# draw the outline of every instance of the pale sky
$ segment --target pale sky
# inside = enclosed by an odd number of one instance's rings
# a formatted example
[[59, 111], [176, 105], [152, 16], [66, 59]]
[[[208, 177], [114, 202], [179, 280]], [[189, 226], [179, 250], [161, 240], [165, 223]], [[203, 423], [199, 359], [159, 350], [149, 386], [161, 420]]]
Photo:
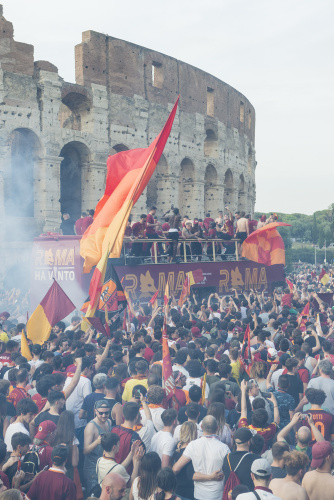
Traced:
[[309, 214], [328, 207], [334, 200], [330, 190], [333, 183], [333, 165], [332, 152], [334, 104], [333, 98], [334, 78], [333, 56], [334, 46], [334, 2], [330, 0], [262, 0], [171, 0], [167, 2], [148, 0], [97, 0], [93, 1], [83, 0], [3, 0], [5, 18], [14, 24], [14, 36], [17, 41], [34, 44], [35, 48], [35, 60], [48, 60], [58, 67], [60, 76], [67, 81], [74, 82], [74, 46], [81, 42], [81, 33], [90, 29], [132, 42], [164, 53], [209, 72], [242, 92], [254, 105], [256, 112], [256, 157], [258, 163], [256, 173], [257, 211], [299, 212]]

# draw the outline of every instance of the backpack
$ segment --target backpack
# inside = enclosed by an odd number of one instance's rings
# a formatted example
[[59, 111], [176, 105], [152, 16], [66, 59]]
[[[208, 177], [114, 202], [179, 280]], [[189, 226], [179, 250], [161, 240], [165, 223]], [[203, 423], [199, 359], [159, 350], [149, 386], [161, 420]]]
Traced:
[[21, 470], [27, 473], [29, 473], [35, 475], [39, 472], [40, 461], [39, 456], [39, 450], [46, 446], [44, 446], [38, 447], [34, 445], [33, 445], [28, 452], [27, 452], [21, 465]]
[[251, 453], [248, 452], [242, 456], [236, 467], [234, 471], [232, 470], [229, 458], [230, 454], [227, 455], [227, 459], [230, 470], [230, 473], [228, 478], [225, 484], [223, 494], [223, 499], [221, 500], [228, 500], [228, 498], [229, 492], [233, 490], [237, 485], [241, 484], [239, 478], [236, 473], [236, 471], [239, 466], [245, 457]]

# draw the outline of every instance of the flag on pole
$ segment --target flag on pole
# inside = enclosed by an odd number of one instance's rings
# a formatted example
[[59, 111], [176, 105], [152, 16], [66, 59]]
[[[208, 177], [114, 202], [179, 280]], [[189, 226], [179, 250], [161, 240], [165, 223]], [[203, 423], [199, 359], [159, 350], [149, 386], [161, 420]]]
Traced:
[[98, 263], [95, 269], [92, 277], [90, 283], [89, 291], [90, 303], [90, 310], [94, 313], [96, 309], [98, 302], [100, 298], [106, 272], [108, 262], [109, 252], [109, 248], [108, 246], [105, 252]]
[[290, 292], [293, 292], [293, 284], [290, 280], [286, 279], [285, 280], [289, 288]]
[[112, 331], [117, 326], [118, 322], [123, 316], [123, 312], [126, 307], [127, 303], [124, 291], [111, 260], [109, 258], [103, 284], [101, 288], [95, 309], [95, 311], [90, 309], [90, 297], [87, 298], [81, 309], [86, 314], [86, 318], [93, 316], [100, 318], [101, 322], [105, 325], [104, 327], [108, 334], [109, 328], [108, 322], [110, 321], [112, 326]]
[[306, 330], [306, 322], [308, 321], [310, 310], [310, 304], [308, 301], [307, 303], [298, 317], [297, 320], [299, 323], [299, 328], [302, 332]]
[[249, 375], [252, 361], [250, 343], [250, 328], [248, 323], [245, 331], [244, 338], [241, 350], [240, 357], [240, 362], [247, 374]]
[[56, 281], [54, 279], [53, 283], [39, 305], [32, 314], [26, 325], [27, 337], [35, 344], [42, 344], [48, 340], [53, 326], [74, 311], [76, 307], [69, 298]]
[[318, 281], [320, 281], [324, 286], [328, 283], [330, 279], [328, 274], [327, 273], [323, 267], [322, 270], [319, 276]]
[[32, 360], [32, 357], [30, 349], [26, 338], [24, 330], [22, 330], [21, 337], [21, 355], [25, 357], [28, 361]]
[[155, 309], [158, 306], [157, 299], [159, 293], [159, 289], [157, 289], [155, 293], [152, 297], [149, 302], [149, 303], [153, 306], [151, 307]]
[[197, 269], [187, 273], [189, 277], [189, 286], [191, 286], [198, 283], [203, 281], [204, 279], [202, 269]]
[[166, 286], [164, 299], [165, 301], [165, 312], [163, 332], [162, 343], [163, 350], [162, 357], [162, 369], [163, 383], [163, 387], [165, 391], [167, 400], [169, 400], [175, 393], [175, 381], [173, 375], [172, 368], [171, 357], [168, 344], [167, 329], [168, 300], [169, 298], [169, 287], [167, 282]]
[[252, 261], [269, 266], [277, 264], [285, 264], [285, 249], [283, 239], [275, 227], [282, 226], [290, 226], [290, 224], [279, 222], [274, 222], [266, 225], [250, 234], [245, 240], [242, 245], [242, 256]]
[[190, 280], [188, 274], [186, 274], [186, 275], [183, 286], [178, 303], [179, 307], [182, 307], [185, 302], [187, 298], [190, 294]]
[[107, 165], [107, 173], [105, 193], [99, 202], [95, 210], [94, 221], [84, 233], [80, 242], [80, 253], [84, 260], [84, 272], [88, 273], [99, 261], [109, 245], [111, 258], [120, 257], [124, 234], [129, 216], [133, 207], [147, 185], [158, 163], [170, 133], [176, 112], [179, 99], [178, 98], [170, 114], [164, 127], [160, 133], [148, 148], [124, 151], [108, 158]]

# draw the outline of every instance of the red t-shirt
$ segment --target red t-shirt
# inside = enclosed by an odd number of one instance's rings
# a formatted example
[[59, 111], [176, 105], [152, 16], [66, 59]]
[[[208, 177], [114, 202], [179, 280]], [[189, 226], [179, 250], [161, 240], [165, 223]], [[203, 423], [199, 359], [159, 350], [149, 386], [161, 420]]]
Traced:
[[185, 393], [182, 389], [178, 388], [175, 388], [175, 398], [174, 395], [171, 399], [171, 406], [178, 411], [181, 408], [185, 406], [186, 406], [187, 402], [186, 394]]
[[86, 216], [88, 217], [84, 217], [82, 220], [81, 226], [82, 234], [84, 234], [84, 233], [93, 222], [93, 218], [90, 216]]
[[83, 234], [82, 227], [82, 222], [83, 218], [78, 218], [80, 219], [76, 220], [75, 225], [75, 230], [77, 235], [81, 235]]
[[133, 224], [132, 228], [132, 232], [135, 237], [142, 238], [144, 237], [145, 228], [145, 224], [139, 223], [141, 222], [137, 222]]
[[[305, 413], [310, 413], [312, 416], [315, 425], [324, 437], [326, 441], [334, 440], [334, 420], [333, 415], [326, 411], [322, 409], [310, 409]], [[304, 426], [310, 427], [307, 420], [305, 419], [299, 421], [297, 428]], [[312, 440], [309, 444], [310, 447], [316, 442], [312, 432]]]
[[286, 305], [290, 307], [291, 309], [292, 303], [293, 293], [291, 293], [283, 295], [282, 300], [281, 298], [281, 303], [282, 307]]
[[10, 487], [9, 480], [7, 475], [2, 471], [0, 469], [0, 476], [3, 482], [3, 483], [6, 487], [8, 490]]
[[53, 448], [46, 443], [45, 442], [46, 446], [42, 445], [40, 445], [38, 452], [40, 463], [40, 471], [44, 469], [43, 468], [47, 466], [52, 467], [52, 461], [51, 456]]
[[5, 352], [0, 355], [0, 368], [2, 368], [4, 366], [8, 366], [13, 367], [14, 365], [13, 361], [11, 359], [11, 355], [9, 352]]
[[234, 236], [234, 229], [233, 222], [231, 220], [227, 220], [224, 224], [223, 229], [223, 231], [227, 233], [232, 237]]
[[43, 471], [37, 476], [35, 478], [27, 494], [27, 498], [31, 500], [71, 500], [76, 499], [76, 487], [74, 482], [66, 476], [64, 472], [59, 469], [51, 468], [49, 470]]
[[[334, 355], [330, 354], [326, 354], [326, 355], [327, 356], [322, 359], [326, 359], [330, 360], [333, 365], [334, 365]], [[315, 357], [316, 360], [319, 360], [320, 356], [318, 353]]]
[[13, 389], [13, 391], [9, 394], [8, 399], [9, 403], [10, 402], [16, 407], [19, 401], [26, 398], [30, 398], [30, 397], [26, 390], [20, 387], [17, 387]]
[[265, 452], [268, 448], [269, 441], [273, 438], [276, 432], [277, 428], [277, 427], [276, 423], [272, 423], [270, 424], [265, 428], [256, 428], [252, 425], [249, 425], [247, 419], [245, 418], [241, 418], [238, 423], [238, 427], [246, 427], [252, 430], [252, 429], [256, 430], [259, 435], [263, 436], [264, 440], [264, 446], [262, 450], [261, 454]]
[[155, 226], [148, 226], [148, 224], [154, 224], [154, 218], [152, 214], [148, 214], [147, 216], [146, 225], [146, 234], [154, 234], [156, 233], [155, 228]]
[[32, 399], [36, 404], [38, 408], [38, 412], [41, 412], [45, 405], [47, 401], [47, 397], [43, 398], [39, 393], [36, 393], [36, 394], [32, 396]]

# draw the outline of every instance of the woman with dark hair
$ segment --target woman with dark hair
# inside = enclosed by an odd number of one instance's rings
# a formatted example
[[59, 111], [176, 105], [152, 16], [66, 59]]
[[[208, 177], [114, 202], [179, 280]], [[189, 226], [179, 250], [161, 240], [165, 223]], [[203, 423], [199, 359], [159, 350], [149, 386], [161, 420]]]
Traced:
[[182, 500], [174, 493], [176, 488], [176, 477], [172, 469], [167, 466], [159, 471], [157, 477], [157, 481], [158, 491], [154, 494], [149, 497], [149, 500]]
[[218, 425], [217, 435], [218, 435], [221, 441], [231, 448], [233, 443], [232, 440], [232, 436], [231, 431], [225, 421], [225, 405], [220, 402], [211, 403], [208, 409], [207, 415], [211, 415], [215, 417], [217, 421]]
[[54, 437], [53, 447], [60, 444], [65, 444], [69, 450], [68, 458], [66, 464], [66, 475], [75, 482], [77, 489], [77, 500], [81, 500], [83, 496], [80, 479], [78, 471], [79, 457], [79, 451], [78, 446], [79, 442], [75, 435], [74, 418], [73, 412], [65, 410], [61, 414], [57, 424], [57, 428]]
[[133, 481], [129, 497], [129, 500], [146, 500], [152, 495], [156, 492], [157, 486], [157, 475], [161, 467], [161, 460], [159, 456], [156, 452], [150, 452], [145, 454], [141, 462], [140, 469], [140, 475]]

